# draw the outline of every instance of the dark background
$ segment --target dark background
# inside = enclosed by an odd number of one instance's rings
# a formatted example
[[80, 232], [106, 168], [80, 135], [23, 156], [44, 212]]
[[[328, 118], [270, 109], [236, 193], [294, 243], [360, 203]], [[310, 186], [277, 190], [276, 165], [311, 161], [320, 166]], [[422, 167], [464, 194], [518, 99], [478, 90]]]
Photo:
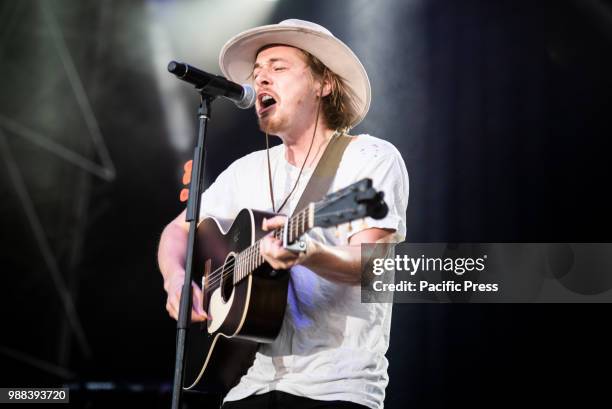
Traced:
[[[169, 59], [183, 60], [218, 74], [217, 53], [225, 40], [242, 29], [297, 17], [323, 24], [355, 50], [369, 72], [374, 98], [368, 117], [354, 130], [389, 139], [402, 153], [411, 179], [407, 241], [421, 242], [610, 242], [609, 196], [612, 77], [612, 4], [607, 1], [459, 1], [455, 0], [369, 1], [116, 1], [0, 1], [0, 204], [1, 286], [0, 386], [42, 386], [70, 384], [91, 407], [118, 389], [142, 404], [153, 395], [155, 404], [165, 408], [174, 359], [174, 324], [164, 311], [165, 295], [156, 263], [156, 248], [162, 228], [179, 212], [182, 165], [192, 153], [196, 92], [164, 72]], [[386, 407], [499, 406], [566, 403], [589, 404], [607, 398], [605, 381], [610, 363], [609, 306], [581, 304], [415, 305], [394, 305]], [[238, 111], [227, 101], [217, 101], [209, 131], [208, 182], [236, 158], [266, 145], [251, 112]]]

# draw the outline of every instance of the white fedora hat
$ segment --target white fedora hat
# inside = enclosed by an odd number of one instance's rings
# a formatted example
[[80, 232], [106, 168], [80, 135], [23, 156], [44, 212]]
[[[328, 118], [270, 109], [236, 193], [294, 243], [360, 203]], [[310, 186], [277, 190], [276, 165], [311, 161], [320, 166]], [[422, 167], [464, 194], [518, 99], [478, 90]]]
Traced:
[[365, 116], [368, 112], [371, 100], [371, 87], [366, 71], [358, 58], [347, 45], [333, 35], [330, 31], [319, 25], [311, 22], [295, 19], [289, 19], [276, 24], [257, 27], [247, 30], [232, 37], [222, 48], [219, 57], [219, 64], [222, 72], [230, 80], [239, 83], [251, 82], [251, 76], [256, 58], [256, 53], [265, 45], [279, 44], [292, 46], [308, 52], [316, 57], [343, 80], [349, 90], [349, 99], [352, 111], [351, 127], [357, 125]]

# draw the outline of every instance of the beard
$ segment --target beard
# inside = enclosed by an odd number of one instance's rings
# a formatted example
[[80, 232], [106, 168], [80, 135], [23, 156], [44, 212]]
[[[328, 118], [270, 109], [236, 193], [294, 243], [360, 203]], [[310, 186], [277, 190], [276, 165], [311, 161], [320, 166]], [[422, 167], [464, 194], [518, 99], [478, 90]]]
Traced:
[[258, 124], [261, 131], [273, 135], [277, 135], [284, 128], [286, 124], [284, 120], [274, 115], [267, 115], [263, 117], [258, 117]]

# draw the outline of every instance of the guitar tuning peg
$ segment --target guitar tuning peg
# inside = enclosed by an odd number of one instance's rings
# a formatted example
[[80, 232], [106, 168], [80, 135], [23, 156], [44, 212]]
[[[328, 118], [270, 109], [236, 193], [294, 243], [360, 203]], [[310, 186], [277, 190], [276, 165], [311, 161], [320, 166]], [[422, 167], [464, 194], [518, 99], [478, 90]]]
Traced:
[[347, 231], [347, 232], [351, 233], [349, 232], [352, 232], [352, 222], [348, 222]]
[[334, 234], [336, 238], [340, 238], [340, 230], [337, 226], [334, 230]]

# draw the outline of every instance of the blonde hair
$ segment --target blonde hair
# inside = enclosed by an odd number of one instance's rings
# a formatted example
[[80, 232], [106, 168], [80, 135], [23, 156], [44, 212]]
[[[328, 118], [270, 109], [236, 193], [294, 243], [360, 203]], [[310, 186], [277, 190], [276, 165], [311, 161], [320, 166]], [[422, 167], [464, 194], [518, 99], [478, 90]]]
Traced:
[[330, 93], [322, 98], [322, 109], [325, 122], [330, 129], [339, 129], [348, 130], [351, 124], [353, 115], [350, 102], [348, 89], [341, 77], [332, 71], [316, 57], [309, 52], [299, 49], [306, 57], [306, 61], [314, 76], [323, 81], [328, 81], [330, 85], [331, 89]]

